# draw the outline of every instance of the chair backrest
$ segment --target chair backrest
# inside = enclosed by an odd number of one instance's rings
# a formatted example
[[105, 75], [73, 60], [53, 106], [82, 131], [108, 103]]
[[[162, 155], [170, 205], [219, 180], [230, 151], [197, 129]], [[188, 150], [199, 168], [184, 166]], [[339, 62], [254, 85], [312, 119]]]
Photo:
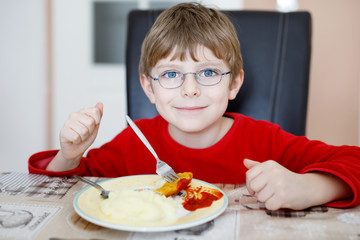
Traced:
[[[244, 64], [245, 78], [244, 83], [236, 99], [229, 102], [228, 111], [241, 113], [256, 119], [267, 120], [280, 125], [285, 130], [296, 135], [304, 135], [306, 119], [311, 48], [311, 15], [307, 12], [294, 12], [286, 13], [266, 11], [224, 11], [233, 23], [237, 31], [240, 42]], [[150, 118], [158, 114], [155, 107], [149, 102], [140, 85], [138, 69], [142, 40], [162, 10], [136, 10], [129, 13], [126, 60], [127, 80], [127, 103], [128, 113], [133, 119]]]

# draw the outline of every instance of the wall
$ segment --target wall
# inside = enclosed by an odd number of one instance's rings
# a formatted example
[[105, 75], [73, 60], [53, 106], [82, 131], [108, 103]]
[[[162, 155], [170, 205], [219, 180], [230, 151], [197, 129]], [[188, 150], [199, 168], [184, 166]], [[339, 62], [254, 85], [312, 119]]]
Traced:
[[311, 70], [310, 95], [310, 104], [308, 109], [307, 134], [310, 138], [317, 139], [323, 139], [332, 144], [339, 145], [344, 144], [355, 145], [359, 145], [359, 92], [360, 70], [360, 1], [356, 0], [345, 0], [341, 1], [333, 0], [301, 0], [299, 5], [300, 9], [308, 9], [311, 13], [313, 17], [313, 50]]
[[93, 8], [92, 1], [86, 0], [52, 0], [50, 9], [51, 13], [52, 25], [51, 32], [53, 40], [52, 48], [53, 70], [52, 81], [54, 85], [53, 92], [53, 110], [52, 147], [57, 149], [60, 147], [58, 137], [60, 130], [71, 112], [75, 112], [81, 109], [93, 106], [98, 102], [104, 103], [104, 113], [98, 135], [92, 147], [97, 147], [112, 139], [116, 134], [122, 130], [125, 125], [126, 104], [125, 93], [125, 71], [124, 66], [117, 64], [94, 64], [92, 48], [93, 44], [92, 20]]
[[[311, 139], [321, 140], [333, 145], [359, 145], [359, 108], [360, 54], [360, 29], [359, 25], [360, 21], [360, 1], [356, 0], [345, 0], [341, 1], [333, 0], [299, 0], [299, 10], [308, 10], [312, 15], [313, 28], [309, 99], [306, 135]], [[244, 9], [255, 9], [276, 10], [276, 0], [244, 0]]]
[[27, 159], [33, 153], [45, 149], [46, 145], [46, 88], [45, 73], [45, 13], [44, 2], [41, 0], [1, 0], [0, 5], [0, 106], [1, 111], [0, 116], [0, 171], [27, 171]]

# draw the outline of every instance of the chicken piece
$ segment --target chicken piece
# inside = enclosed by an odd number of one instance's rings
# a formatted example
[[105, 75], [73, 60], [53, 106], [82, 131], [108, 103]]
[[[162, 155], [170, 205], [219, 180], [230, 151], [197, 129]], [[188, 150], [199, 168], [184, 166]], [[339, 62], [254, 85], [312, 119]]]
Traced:
[[161, 187], [156, 190], [158, 192], [162, 195], [164, 195], [167, 197], [174, 195], [187, 188], [191, 182], [193, 175], [191, 172], [185, 172], [183, 173], [178, 173], [178, 175], [180, 178], [176, 180], [177, 181], [171, 183], [167, 182]]

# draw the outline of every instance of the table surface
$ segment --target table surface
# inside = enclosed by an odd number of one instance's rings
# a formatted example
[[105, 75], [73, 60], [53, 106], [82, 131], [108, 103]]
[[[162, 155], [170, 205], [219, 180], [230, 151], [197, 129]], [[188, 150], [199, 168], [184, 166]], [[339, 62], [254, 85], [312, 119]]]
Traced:
[[[140, 239], [155, 239], [159, 240], [166, 239], [190, 240], [205, 239], [284, 239], [339, 239], [360, 240], [360, 207], [344, 209], [332, 208], [321, 206], [299, 211], [282, 210], [278, 211], [268, 211], [252, 197], [248, 195], [246, 188], [242, 185], [222, 184], [215, 184], [229, 196], [229, 205], [225, 212], [214, 220], [193, 228], [176, 231], [149, 233], [137, 232], [129, 232], [104, 228], [93, 224], [83, 219], [75, 213], [73, 206], [73, 201], [78, 192], [88, 186], [74, 178], [47, 177], [43, 175], [9, 172], [1, 172], [0, 177], [0, 239], [25, 239], [48, 240], [78, 240], [123, 239], [135, 240]], [[103, 180], [91, 176], [91, 180], [98, 181]]]

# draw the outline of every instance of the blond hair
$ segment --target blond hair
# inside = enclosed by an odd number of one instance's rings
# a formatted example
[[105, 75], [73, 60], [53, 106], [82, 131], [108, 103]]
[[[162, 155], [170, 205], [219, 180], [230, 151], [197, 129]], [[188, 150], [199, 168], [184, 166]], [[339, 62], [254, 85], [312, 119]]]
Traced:
[[240, 44], [234, 26], [225, 14], [215, 9], [209, 8], [197, 3], [181, 3], [170, 8], [164, 11], [159, 15], [154, 24], [146, 36], [143, 42], [139, 66], [139, 73], [149, 76], [152, 69], [157, 63], [161, 59], [168, 57], [171, 52], [176, 49], [173, 59], [179, 58], [181, 61], [185, 60], [187, 52], [191, 57], [194, 61], [198, 61], [195, 55], [198, 46], [202, 45], [210, 49], [217, 58], [221, 59], [227, 63], [234, 77], [243, 69], [243, 63], [240, 48]]

